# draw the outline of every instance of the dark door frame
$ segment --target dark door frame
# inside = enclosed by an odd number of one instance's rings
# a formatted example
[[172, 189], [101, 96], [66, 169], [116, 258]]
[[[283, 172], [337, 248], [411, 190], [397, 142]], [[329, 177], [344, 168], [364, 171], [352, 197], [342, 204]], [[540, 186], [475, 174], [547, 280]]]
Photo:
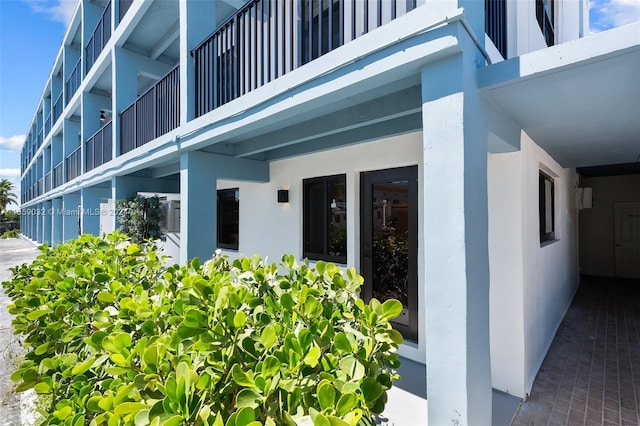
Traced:
[[362, 296], [365, 301], [369, 301], [373, 294], [372, 280], [373, 272], [373, 214], [372, 210], [373, 200], [373, 193], [372, 188], [374, 184], [398, 181], [408, 181], [408, 187], [407, 201], [408, 205], [408, 235], [409, 239], [408, 274], [408, 296], [409, 326], [393, 322], [394, 327], [409, 341], [418, 342], [418, 166], [405, 167], [361, 172], [360, 177], [360, 268], [364, 281], [362, 289]]

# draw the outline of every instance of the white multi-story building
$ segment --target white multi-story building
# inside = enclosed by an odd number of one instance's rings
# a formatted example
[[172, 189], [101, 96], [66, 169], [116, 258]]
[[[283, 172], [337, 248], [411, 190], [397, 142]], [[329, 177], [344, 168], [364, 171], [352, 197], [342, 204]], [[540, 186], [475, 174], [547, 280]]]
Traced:
[[365, 278], [363, 297], [397, 297], [406, 307], [395, 325], [406, 336], [401, 355], [427, 365], [430, 423], [490, 424], [492, 388], [525, 397], [575, 291], [580, 274], [640, 276], [640, 117], [639, 108], [640, 25], [635, 24], [587, 37], [588, 0], [256, 0], [180, 1], [84, 0], [78, 3], [41, 97], [22, 152], [22, 234], [40, 242], [54, 245], [83, 233], [98, 234], [115, 228], [114, 201], [147, 192], [167, 196], [166, 249], [179, 262], [193, 257], [208, 258], [218, 247], [231, 255], [256, 253], [278, 260], [282, 253], [356, 267]]

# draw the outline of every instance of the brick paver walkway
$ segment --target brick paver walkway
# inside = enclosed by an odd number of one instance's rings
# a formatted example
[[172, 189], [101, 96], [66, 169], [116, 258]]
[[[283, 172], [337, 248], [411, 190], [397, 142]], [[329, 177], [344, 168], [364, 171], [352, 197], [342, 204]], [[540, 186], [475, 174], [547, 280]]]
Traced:
[[514, 426], [529, 425], [640, 425], [640, 280], [620, 280], [584, 277], [579, 290], [564, 320], [561, 325], [534, 383], [530, 398], [520, 408], [512, 422]]

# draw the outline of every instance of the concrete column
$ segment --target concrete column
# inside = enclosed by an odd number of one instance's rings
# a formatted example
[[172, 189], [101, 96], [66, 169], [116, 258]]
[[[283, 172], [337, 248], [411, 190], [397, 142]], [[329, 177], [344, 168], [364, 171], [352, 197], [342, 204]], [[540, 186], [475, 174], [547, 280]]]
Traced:
[[[426, 294], [426, 333], [428, 413], [429, 424], [484, 425], [491, 424], [492, 397], [489, 352], [489, 295], [487, 181], [486, 177], [487, 143], [475, 80], [474, 46], [462, 40], [463, 52], [422, 68], [424, 175], [424, 251]], [[461, 30], [458, 35], [463, 39], [466, 34]]]
[[182, 264], [195, 257], [205, 260], [210, 258], [216, 249], [217, 227], [217, 177], [216, 170], [208, 159], [212, 157], [210, 154], [192, 151], [181, 154], [180, 189], [181, 200], [180, 207], [180, 263]]
[[100, 204], [106, 202], [111, 196], [111, 187], [91, 187], [82, 189], [82, 215], [81, 222], [82, 228], [82, 233], [88, 233], [94, 235], [100, 235]]
[[52, 227], [53, 215], [54, 213], [52, 207], [52, 200], [48, 200], [43, 203], [45, 213], [43, 219], [43, 232], [42, 243], [46, 244], [50, 246], [52, 245]]
[[63, 237], [63, 241], [66, 241], [77, 238], [79, 233], [79, 219], [78, 208], [81, 204], [81, 200], [80, 191], [68, 194], [64, 194], [62, 198], [62, 207]]
[[54, 246], [63, 242], [63, 217], [61, 213], [62, 211], [62, 198], [55, 198], [51, 200], [52, 210], [52, 238], [51, 245]]

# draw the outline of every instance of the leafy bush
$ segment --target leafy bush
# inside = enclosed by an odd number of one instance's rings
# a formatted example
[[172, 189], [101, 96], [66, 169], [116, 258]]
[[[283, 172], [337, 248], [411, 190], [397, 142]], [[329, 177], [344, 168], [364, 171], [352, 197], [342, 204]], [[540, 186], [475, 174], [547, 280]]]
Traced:
[[1, 236], [0, 234], [0, 238], [5, 239], [14, 238], [18, 238], [20, 233], [20, 230], [18, 229], [15, 229], [4, 232]]
[[120, 224], [120, 231], [129, 236], [134, 243], [141, 243], [148, 240], [159, 239], [161, 234], [160, 229], [161, 214], [160, 201], [158, 196], [148, 197], [149, 198], [139, 195], [129, 200], [117, 200], [118, 214], [118, 220]]
[[32, 264], [13, 268], [13, 279], [2, 284], [14, 303], [8, 308], [16, 317], [13, 323], [16, 333], [21, 333], [30, 350], [12, 378], [20, 382], [18, 390], [33, 388], [51, 400], [44, 424], [85, 425], [210, 425], [219, 426], [294, 425], [309, 414], [315, 426], [372, 424], [372, 415], [382, 411], [399, 363], [396, 350], [403, 337], [387, 321], [401, 313], [402, 305], [393, 299], [382, 304], [374, 299], [368, 305], [356, 296], [363, 279], [352, 270], [342, 271], [333, 264], [297, 264], [293, 256], [284, 255], [280, 265], [264, 263], [259, 257], [237, 259], [231, 263], [217, 254], [202, 266], [197, 258], [183, 266], [165, 266], [152, 245], [136, 245], [117, 232], [100, 238], [87, 235], [55, 248], [41, 247], [42, 253]]

